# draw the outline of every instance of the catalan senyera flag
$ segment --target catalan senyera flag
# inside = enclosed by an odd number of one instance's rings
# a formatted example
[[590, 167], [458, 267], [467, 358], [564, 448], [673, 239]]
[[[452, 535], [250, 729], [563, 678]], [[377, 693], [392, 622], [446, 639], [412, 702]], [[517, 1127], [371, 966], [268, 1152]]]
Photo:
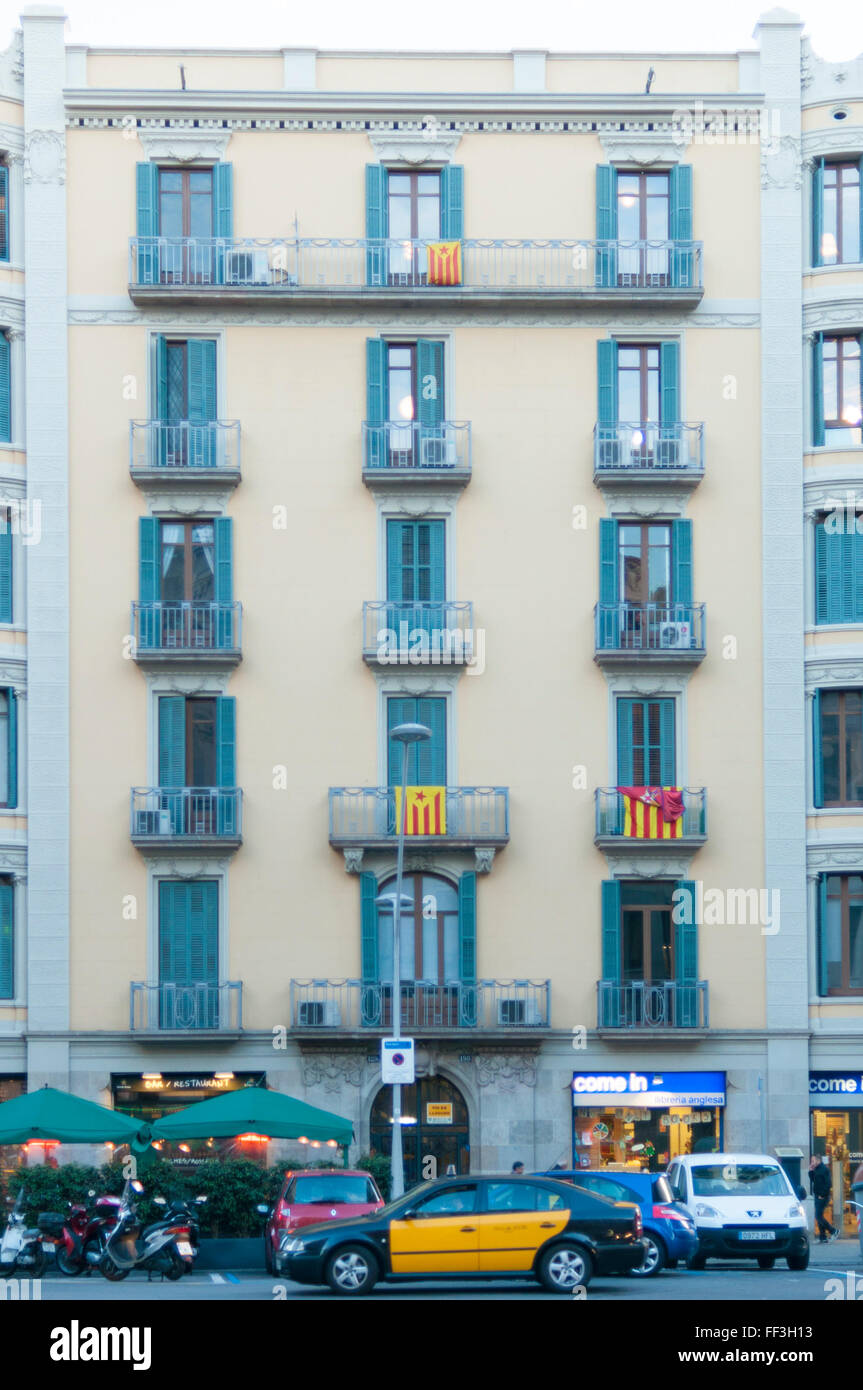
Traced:
[[428, 265], [427, 270], [427, 282], [431, 285], [460, 285], [462, 281], [462, 268], [461, 241], [455, 240], [427, 244]]
[[649, 839], [674, 839], [680, 837], [684, 806], [682, 792], [678, 787], [617, 787], [617, 791], [622, 795], [624, 802], [624, 836]]
[[[406, 791], [405, 824], [405, 836], [443, 836], [446, 832], [446, 788], [439, 786], [407, 786]], [[401, 824], [401, 809], [402, 789], [398, 786], [395, 790], [396, 818], [396, 827]]]

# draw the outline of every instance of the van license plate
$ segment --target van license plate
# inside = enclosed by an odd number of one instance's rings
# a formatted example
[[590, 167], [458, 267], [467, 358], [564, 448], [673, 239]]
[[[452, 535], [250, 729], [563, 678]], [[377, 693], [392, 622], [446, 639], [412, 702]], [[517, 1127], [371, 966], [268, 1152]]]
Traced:
[[775, 1232], [772, 1230], [751, 1230], [749, 1231], [742, 1231], [739, 1233], [742, 1240], [775, 1240]]
[[184, 1241], [177, 1241], [177, 1247], [178, 1253], [183, 1257], [191, 1257], [193, 1254], [193, 1249], [191, 1243]]

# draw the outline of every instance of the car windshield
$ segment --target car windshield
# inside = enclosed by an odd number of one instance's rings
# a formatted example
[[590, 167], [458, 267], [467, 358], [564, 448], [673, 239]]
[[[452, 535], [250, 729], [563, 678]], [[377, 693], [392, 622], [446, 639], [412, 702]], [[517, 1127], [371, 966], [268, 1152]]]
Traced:
[[312, 1177], [297, 1177], [291, 1199], [297, 1205], [334, 1204], [354, 1205], [374, 1203], [379, 1200], [369, 1179], [357, 1176], [320, 1178]]
[[717, 1163], [715, 1164], [694, 1166], [691, 1170], [693, 1191], [696, 1196], [773, 1196], [780, 1197], [789, 1195], [789, 1188], [783, 1171], [776, 1166], [756, 1163], [747, 1164]]

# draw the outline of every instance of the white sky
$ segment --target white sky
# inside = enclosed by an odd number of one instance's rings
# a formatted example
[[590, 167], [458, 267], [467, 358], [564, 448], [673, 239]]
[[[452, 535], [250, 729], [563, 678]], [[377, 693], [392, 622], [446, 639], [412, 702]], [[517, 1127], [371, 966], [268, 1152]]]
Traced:
[[[670, 50], [733, 50], [752, 46], [752, 31], [759, 14], [773, 6], [766, 0], [626, 0], [597, 4], [595, 0], [418, 0], [230, 0], [66, 0], [70, 41], [95, 45], [187, 47], [257, 47], [497, 49], [532, 47], [571, 51]], [[851, 59], [863, 51], [863, 7], [858, 0], [810, 0], [804, 17], [817, 54], [829, 60]], [[5, 46], [23, 7], [22, 0], [0, 0], [0, 49]]]

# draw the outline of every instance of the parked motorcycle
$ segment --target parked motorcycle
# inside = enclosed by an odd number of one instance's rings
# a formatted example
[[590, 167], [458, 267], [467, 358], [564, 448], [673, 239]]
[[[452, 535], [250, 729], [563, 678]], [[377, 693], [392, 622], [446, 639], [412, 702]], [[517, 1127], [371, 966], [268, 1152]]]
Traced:
[[171, 1199], [167, 1204], [165, 1214], [165, 1220], [174, 1220], [181, 1224], [185, 1223], [188, 1227], [189, 1233], [188, 1242], [191, 1247], [191, 1255], [184, 1257], [186, 1272], [191, 1272], [194, 1262], [198, 1255], [200, 1244], [200, 1226], [196, 1208], [206, 1203], [208, 1199], [204, 1194], [193, 1199], [177, 1198]]
[[[134, 1199], [145, 1190], [139, 1180], [131, 1179], [125, 1184], [118, 1222], [107, 1236], [104, 1252], [98, 1262], [99, 1271], [110, 1281], [121, 1281], [134, 1269], [146, 1270], [149, 1278], [155, 1272], [170, 1280], [178, 1280], [186, 1270], [186, 1261], [193, 1257], [193, 1248], [190, 1241], [190, 1223], [185, 1214], [179, 1216], [167, 1214], [161, 1219], [143, 1228]], [[168, 1206], [164, 1198], [153, 1198], [158, 1204]]]
[[[26, 1192], [21, 1187], [8, 1215], [6, 1227], [0, 1240], [0, 1269], [4, 1274], [10, 1274], [19, 1269], [25, 1270], [34, 1278], [40, 1278], [45, 1268], [45, 1256], [38, 1228], [27, 1228], [25, 1218]], [[11, 1197], [6, 1200], [11, 1203]]]
[[[43, 1238], [43, 1243], [50, 1242], [54, 1247], [56, 1264], [59, 1272], [69, 1278], [90, 1270], [103, 1254], [108, 1233], [118, 1221], [121, 1197], [104, 1195], [97, 1199], [94, 1207], [90, 1210], [81, 1203], [68, 1203], [68, 1213], [46, 1212], [40, 1214], [37, 1223]], [[91, 1189], [88, 1195], [92, 1199], [96, 1193]], [[95, 1260], [88, 1257], [88, 1253], [96, 1256]]]

